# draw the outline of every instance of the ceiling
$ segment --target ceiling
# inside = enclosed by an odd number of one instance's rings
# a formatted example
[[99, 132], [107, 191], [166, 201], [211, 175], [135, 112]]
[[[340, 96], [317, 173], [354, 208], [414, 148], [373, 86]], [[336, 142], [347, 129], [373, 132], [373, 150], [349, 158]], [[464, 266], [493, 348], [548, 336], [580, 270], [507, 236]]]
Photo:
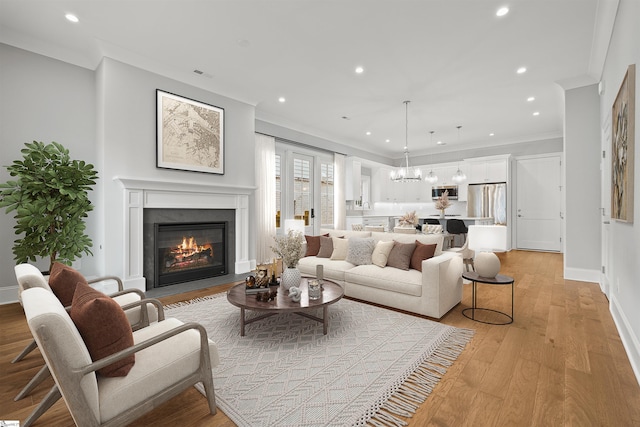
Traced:
[[[606, 49], [598, 20], [605, 0], [233, 0], [91, 0], [0, 0], [0, 41], [94, 70], [104, 55], [255, 106], [258, 119], [395, 159], [401, 157], [406, 137], [405, 100], [410, 100], [408, 115], [408, 143], [412, 155], [562, 137], [563, 120], [563, 88], [598, 82]], [[506, 16], [496, 17], [497, 8], [506, 5], [511, 9]], [[80, 21], [74, 24], [63, 17], [71, 11]], [[516, 74], [517, 68], [526, 67], [527, 73]], [[358, 65], [365, 69], [360, 75], [354, 71]]]

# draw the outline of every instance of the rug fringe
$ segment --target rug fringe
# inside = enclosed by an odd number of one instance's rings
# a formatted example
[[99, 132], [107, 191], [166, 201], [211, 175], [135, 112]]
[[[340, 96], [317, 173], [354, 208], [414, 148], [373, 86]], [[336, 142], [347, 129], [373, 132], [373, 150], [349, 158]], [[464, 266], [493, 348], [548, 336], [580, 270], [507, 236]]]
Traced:
[[408, 418], [412, 417], [420, 406], [428, 397], [442, 377], [464, 349], [474, 335], [474, 331], [469, 329], [456, 329], [438, 347], [434, 352], [417, 366], [403, 382], [393, 389], [385, 402], [372, 410], [373, 414], [366, 424], [376, 427], [396, 427], [404, 426], [408, 424], [397, 416]]
[[222, 297], [226, 295], [226, 293], [218, 294], [201, 297], [195, 298], [190, 300], [173, 303], [164, 305], [164, 309], [172, 309], [190, 305], [196, 303], [203, 302], [215, 299]]

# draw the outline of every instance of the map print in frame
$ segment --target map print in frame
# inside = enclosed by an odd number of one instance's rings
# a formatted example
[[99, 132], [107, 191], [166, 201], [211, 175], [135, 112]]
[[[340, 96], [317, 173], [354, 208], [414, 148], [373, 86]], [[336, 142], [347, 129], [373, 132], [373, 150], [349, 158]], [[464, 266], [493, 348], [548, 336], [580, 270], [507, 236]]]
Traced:
[[220, 174], [224, 174], [224, 109], [186, 98], [162, 91], [158, 89], [156, 93], [157, 97], [157, 168], [163, 168]]

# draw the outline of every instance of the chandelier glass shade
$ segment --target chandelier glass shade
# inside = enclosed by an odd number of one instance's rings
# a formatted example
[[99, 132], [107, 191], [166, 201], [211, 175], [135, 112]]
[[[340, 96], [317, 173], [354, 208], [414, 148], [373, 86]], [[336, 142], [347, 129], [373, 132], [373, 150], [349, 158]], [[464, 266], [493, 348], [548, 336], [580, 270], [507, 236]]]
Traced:
[[[456, 172], [452, 178], [452, 181], [456, 183], [460, 183], [466, 180], [467, 179], [466, 175], [460, 168], [458, 163], [458, 168]], [[460, 131], [461, 125], [459, 125], [458, 127], [457, 125], [458, 133], [458, 142], [460, 142]]]
[[457, 171], [452, 178], [452, 181], [458, 183], [462, 182], [467, 179], [466, 175], [458, 166], [458, 170]]
[[398, 168], [390, 173], [390, 179], [395, 182], [415, 182], [422, 181], [422, 174], [421, 169], [410, 166], [409, 160], [408, 139], [408, 105], [411, 101], [404, 101], [405, 107], [405, 135], [404, 158], [404, 165]]
[[[426, 175], [425, 180], [426, 181], [432, 184], [436, 183], [438, 180], [438, 176], [434, 173], [432, 168], [431, 168], [429, 173]], [[433, 144], [433, 136], [434, 130], [430, 131], [431, 136], [430, 140], [432, 146]]]

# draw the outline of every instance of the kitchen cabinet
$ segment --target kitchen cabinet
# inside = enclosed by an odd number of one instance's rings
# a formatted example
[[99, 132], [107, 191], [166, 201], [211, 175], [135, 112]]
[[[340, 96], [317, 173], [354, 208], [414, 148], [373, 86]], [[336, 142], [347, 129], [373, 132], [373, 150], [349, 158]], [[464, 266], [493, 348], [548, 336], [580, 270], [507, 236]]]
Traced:
[[434, 173], [438, 176], [438, 182], [434, 185], [438, 186], [447, 185], [455, 185], [458, 183], [453, 182], [452, 178], [456, 172], [459, 166], [452, 164], [444, 164], [442, 165], [438, 165], [433, 168]]
[[361, 188], [362, 184], [361, 179], [361, 163], [359, 160], [351, 159], [347, 159], [345, 163], [346, 168], [345, 175], [345, 180], [346, 184], [345, 195], [346, 200], [360, 200], [362, 195], [361, 194]]
[[378, 167], [373, 173], [374, 176], [372, 188], [373, 202], [392, 202], [394, 197], [393, 193], [394, 187], [392, 187], [393, 183], [389, 177], [392, 169], [388, 167]]
[[486, 158], [476, 158], [465, 162], [468, 166], [468, 172], [466, 172], [468, 177], [467, 183], [482, 183], [503, 182], [507, 182], [508, 178], [508, 156], [501, 156], [498, 158], [494, 157]]

